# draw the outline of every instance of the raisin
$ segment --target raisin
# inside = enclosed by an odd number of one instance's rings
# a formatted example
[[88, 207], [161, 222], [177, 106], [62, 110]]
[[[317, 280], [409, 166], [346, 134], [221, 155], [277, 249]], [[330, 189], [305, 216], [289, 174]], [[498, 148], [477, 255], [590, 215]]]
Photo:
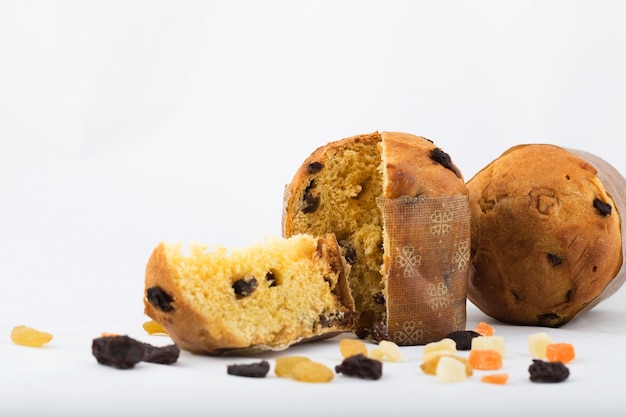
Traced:
[[377, 304], [384, 305], [386, 301], [385, 300], [384, 294], [381, 292], [377, 292], [372, 296], [372, 300]]
[[92, 353], [100, 364], [114, 367], [120, 369], [128, 369], [132, 368], [144, 358], [146, 349], [144, 344], [127, 336], [107, 336], [94, 339], [92, 343]]
[[601, 215], [605, 217], [611, 215], [612, 208], [611, 205], [604, 202], [598, 198], [595, 198], [593, 202], [593, 207], [597, 209], [600, 215]]
[[548, 258], [548, 260], [552, 266], [559, 266], [561, 265], [563, 261], [562, 260], [559, 256], [552, 254], [549, 253], [547, 256]]
[[259, 284], [254, 276], [247, 276], [236, 281], [232, 284], [232, 288], [237, 296], [246, 297], [252, 294]]
[[340, 365], [335, 366], [335, 373], [341, 373], [346, 376], [361, 378], [361, 379], [376, 380], [380, 379], [382, 375], [382, 362], [374, 359], [369, 358], [362, 354], [357, 354], [345, 358]]
[[367, 355], [368, 351], [367, 347], [361, 340], [353, 339], [342, 339], [339, 343], [339, 348], [343, 358], [346, 358], [351, 356], [360, 354]]
[[320, 171], [324, 166], [322, 163], [318, 162], [312, 162], [307, 166], [307, 170], [309, 174], [314, 174]]
[[390, 340], [386, 323], [382, 322], [383, 321], [379, 321], [375, 323], [374, 324], [372, 328], [372, 336], [376, 341], [389, 340]]
[[539, 324], [539, 325], [549, 327], [555, 327], [559, 325], [561, 321], [561, 317], [557, 314], [553, 312], [549, 313], [542, 314], [537, 316], [537, 320]]
[[34, 328], [23, 325], [19, 325], [21, 326], [16, 326], [12, 329], [10, 337], [12, 341], [16, 344], [24, 346], [33, 347], [40, 347], [46, 344], [52, 340], [53, 335], [47, 332], [41, 331]]
[[158, 347], [145, 343], [144, 342], [145, 352], [144, 356], [142, 360], [146, 362], [169, 365], [174, 363], [178, 360], [180, 353], [180, 349], [176, 344], [172, 344], [161, 347]]
[[349, 265], [353, 265], [356, 263], [357, 257], [357, 253], [356, 249], [352, 243], [350, 241], [346, 240], [342, 240], [338, 242], [340, 247], [343, 249], [343, 255], [346, 261]]
[[239, 364], [227, 365], [227, 373], [230, 375], [248, 377], [258, 378], [262, 378], [266, 377], [267, 373], [269, 372], [270, 366], [268, 361], [264, 360], [255, 363], [245, 364]]
[[173, 302], [173, 298], [167, 293], [160, 288], [155, 286], [147, 289], [147, 298], [148, 302], [159, 309], [164, 312], [170, 312], [174, 310], [174, 307], [170, 304]]
[[305, 189], [303, 197], [303, 205], [302, 212], [308, 214], [315, 212], [319, 206], [319, 198], [313, 194], [311, 190], [316, 187], [315, 181], [311, 181], [309, 185]]
[[328, 383], [334, 378], [334, 374], [332, 370], [325, 365], [321, 363], [309, 361], [300, 361], [291, 369], [291, 378], [296, 381], [312, 383]]
[[167, 332], [162, 326], [162, 325], [153, 320], [149, 320], [149, 321], [144, 322], [142, 326], [147, 333], [151, 335], [156, 334], [167, 334]]
[[462, 351], [467, 351], [471, 349], [472, 340], [473, 338], [481, 336], [478, 332], [471, 330], [466, 330], [464, 331], [455, 331], [448, 334], [445, 338], [451, 339], [455, 341], [457, 350]]
[[528, 370], [530, 375], [530, 380], [533, 382], [540, 382], [555, 383], [564, 381], [569, 377], [570, 373], [569, 369], [561, 362], [548, 362], [537, 359], [533, 359], [533, 363], [529, 366]]
[[455, 173], [458, 178], [461, 178], [461, 173], [457, 169], [453, 163], [449, 155], [440, 148], [434, 148], [431, 153], [430, 158], [441, 165], [445, 168], [450, 170]]
[[360, 339], [364, 339], [368, 338], [371, 334], [371, 330], [368, 328], [364, 327], [360, 327], [355, 330], [355, 336], [359, 338]]
[[280, 377], [291, 377], [291, 371], [295, 365], [302, 361], [310, 361], [310, 359], [304, 356], [295, 355], [295, 356], [276, 357], [274, 370], [275, 374]]
[[269, 283], [269, 287], [275, 287], [277, 284], [275, 275], [271, 272], [267, 272], [265, 278], [268, 283]]

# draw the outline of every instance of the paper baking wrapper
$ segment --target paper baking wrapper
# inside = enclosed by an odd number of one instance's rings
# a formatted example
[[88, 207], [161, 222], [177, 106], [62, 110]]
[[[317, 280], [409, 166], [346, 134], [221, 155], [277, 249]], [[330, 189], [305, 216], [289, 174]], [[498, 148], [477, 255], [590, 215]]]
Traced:
[[[615, 203], [615, 209], [620, 216], [620, 220], [622, 247], [622, 260], [626, 259], [626, 179], [611, 165], [596, 155], [581, 150], [565, 148], [566, 150], [588, 162], [598, 170], [597, 175], [607, 191], [611, 196]], [[585, 311], [587, 311], [616, 292], [626, 280], [626, 269], [623, 261], [622, 265], [618, 273], [600, 294], [600, 295], [582, 310], [578, 315]]]
[[378, 198], [378, 203], [383, 215], [385, 232], [387, 236], [386, 251], [387, 268], [385, 272], [388, 334], [391, 340], [399, 345], [418, 345], [440, 340], [452, 331], [466, 330], [466, 304], [470, 263], [470, 219], [469, 200], [467, 195], [431, 197], [424, 196], [412, 197], [405, 196], [395, 199]]

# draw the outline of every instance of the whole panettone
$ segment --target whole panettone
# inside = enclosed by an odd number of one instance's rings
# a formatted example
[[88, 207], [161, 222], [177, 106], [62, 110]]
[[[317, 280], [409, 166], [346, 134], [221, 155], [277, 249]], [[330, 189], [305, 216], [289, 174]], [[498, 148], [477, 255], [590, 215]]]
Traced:
[[622, 232], [619, 205], [607, 187], [614, 186], [615, 191], [624, 187], [624, 180], [612, 167], [593, 155], [546, 144], [527, 144], [511, 148], [480, 171], [468, 183], [471, 210], [472, 258], [473, 271], [470, 275], [469, 299], [485, 313], [501, 321], [524, 325], [535, 325], [556, 327], [564, 324], [615, 292], [624, 281], [624, 276], [618, 276], [623, 260]]
[[301, 233], [316, 235], [335, 234], [351, 267], [349, 281], [358, 316], [357, 335], [377, 341], [390, 340], [400, 345], [422, 344], [441, 339], [451, 332], [465, 329], [469, 258], [469, 213], [467, 189], [460, 171], [452, 162], [450, 156], [431, 141], [422, 137], [400, 132], [375, 132], [331, 142], [315, 150], [302, 164], [286, 188], [283, 218], [283, 232], [286, 237]]

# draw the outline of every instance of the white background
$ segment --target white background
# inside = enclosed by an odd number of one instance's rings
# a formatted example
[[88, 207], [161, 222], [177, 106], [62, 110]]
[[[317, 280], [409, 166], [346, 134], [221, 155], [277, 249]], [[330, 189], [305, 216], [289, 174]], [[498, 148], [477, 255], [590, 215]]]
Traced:
[[[243, 246], [280, 232], [282, 193], [298, 166], [314, 149], [330, 141], [373, 131], [404, 131], [429, 137], [452, 156], [467, 180], [506, 149], [519, 143], [544, 142], [592, 152], [626, 173], [621, 145], [626, 127], [626, 3], [615, 1], [169, 1], [0, 1], [0, 329], [0, 415], [175, 415], [336, 415], [339, 404], [343, 415], [502, 415], [548, 414], [618, 416], [624, 413], [626, 293], [622, 291], [570, 325], [549, 331], [555, 340], [575, 342], [579, 356], [567, 383], [547, 386], [528, 383], [525, 337], [542, 329], [507, 326], [493, 321], [469, 305], [468, 328], [483, 320], [494, 324], [510, 346], [505, 368], [512, 376], [509, 386], [494, 387], [472, 380], [445, 386], [419, 372], [420, 347], [405, 348], [406, 364], [386, 364], [384, 379], [373, 383], [338, 377], [329, 386], [308, 385], [271, 378], [261, 381], [227, 377], [223, 366], [228, 360], [184, 355], [174, 367], [141, 365], [129, 372], [98, 366], [90, 352], [91, 340], [104, 331], [127, 334], [160, 345], [170, 341], [143, 333], [143, 271], [152, 249], [162, 240]], [[43, 350], [13, 346], [8, 337], [13, 325], [25, 324], [52, 332], [56, 338]], [[339, 360], [335, 341], [293, 349], [332, 365]]]

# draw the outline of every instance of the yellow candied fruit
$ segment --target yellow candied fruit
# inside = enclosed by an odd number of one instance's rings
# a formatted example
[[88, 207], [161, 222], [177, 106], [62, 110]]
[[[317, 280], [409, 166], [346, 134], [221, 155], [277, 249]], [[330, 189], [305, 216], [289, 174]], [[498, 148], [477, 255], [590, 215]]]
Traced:
[[424, 362], [428, 361], [434, 357], [439, 356], [444, 354], [448, 354], [453, 355], [457, 353], [456, 342], [452, 339], [448, 338], [444, 338], [439, 341], [429, 343], [424, 346], [422, 353]]
[[472, 339], [471, 350], [497, 350], [504, 359], [506, 352], [504, 338], [501, 336], [480, 336]]
[[151, 335], [160, 334], [168, 335], [167, 334], [167, 332], [160, 324], [153, 320], [149, 320], [149, 321], [144, 322], [142, 326], [147, 333]]
[[377, 347], [370, 350], [367, 355], [369, 357], [372, 359], [381, 360], [385, 360], [391, 362], [399, 362], [404, 361], [404, 358], [400, 351], [399, 346], [393, 342], [384, 340], [380, 341]]
[[540, 333], [535, 333], [528, 336], [527, 341], [528, 346], [528, 350], [532, 357], [538, 359], [546, 359], [546, 351], [547, 347], [552, 341], [549, 335], [545, 332], [538, 332]]
[[291, 378], [297, 381], [313, 383], [326, 383], [332, 381], [334, 377], [334, 372], [329, 368], [323, 364], [308, 360], [310, 361], [301, 361], [294, 366], [291, 371]]
[[430, 375], [436, 375], [437, 366], [441, 358], [446, 357], [450, 357], [459, 361], [463, 363], [466, 367], [466, 373], [468, 377], [473, 375], [473, 370], [466, 359], [462, 357], [457, 356], [448, 354], [442, 354], [442, 355], [431, 357], [427, 362], [423, 362], [420, 367], [425, 374]]
[[462, 381], [468, 378], [465, 364], [450, 356], [441, 356], [438, 361], [436, 369], [436, 376], [439, 383], [450, 383]]
[[367, 356], [368, 352], [367, 348], [364, 342], [354, 339], [344, 339], [339, 342], [339, 348], [343, 358], [348, 358], [348, 357], [360, 354]]
[[16, 344], [24, 346], [33, 347], [40, 347], [46, 344], [52, 340], [53, 335], [47, 332], [40, 331], [36, 329], [23, 325], [13, 327], [10, 337], [12, 341]]
[[294, 366], [303, 361], [310, 361], [310, 359], [304, 356], [286, 356], [284, 357], [277, 357], [275, 360], [275, 374], [280, 377], [287, 377], [291, 376], [291, 373]]

